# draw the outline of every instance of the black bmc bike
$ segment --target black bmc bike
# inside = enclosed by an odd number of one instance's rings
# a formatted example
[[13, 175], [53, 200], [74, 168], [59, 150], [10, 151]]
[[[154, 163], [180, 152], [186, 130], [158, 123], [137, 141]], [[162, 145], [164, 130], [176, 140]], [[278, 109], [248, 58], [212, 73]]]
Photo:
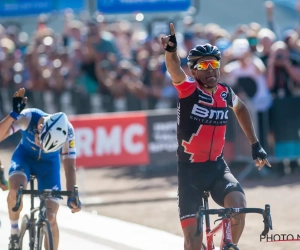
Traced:
[[[28, 229], [29, 237], [29, 250], [41, 250], [43, 247], [43, 240], [47, 240], [48, 250], [54, 250], [52, 232], [49, 221], [47, 220], [46, 205], [46, 201], [53, 197], [63, 198], [60, 196], [71, 196], [75, 198], [76, 205], [80, 204], [79, 203], [78, 187], [74, 185], [74, 191], [57, 191], [49, 189], [39, 191], [34, 189], [34, 182], [35, 176], [31, 174], [30, 181], [30, 190], [24, 190], [23, 184], [21, 185], [17, 194], [17, 201], [15, 206], [12, 210], [15, 212], [18, 211], [21, 204], [22, 199], [22, 195], [27, 194], [31, 196], [31, 202], [30, 215], [23, 215], [20, 231], [20, 239], [19, 243], [20, 247], [20, 250], [25, 250], [25, 247], [23, 245], [23, 239], [26, 232]], [[34, 200], [35, 196], [40, 198], [40, 203], [39, 207], [34, 207]], [[35, 213], [38, 212], [38, 218], [35, 218]]]

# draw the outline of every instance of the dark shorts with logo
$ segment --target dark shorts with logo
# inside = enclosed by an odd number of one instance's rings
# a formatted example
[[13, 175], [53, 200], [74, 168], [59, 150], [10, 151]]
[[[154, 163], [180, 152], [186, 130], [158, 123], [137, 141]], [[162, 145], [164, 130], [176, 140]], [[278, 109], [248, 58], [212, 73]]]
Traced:
[[195, 219], [195, 214], [203, 203], [201, 194], [202, 195], [204, 191], [209, 191], [213, 200], [220, 206], [224, 208], [224, 199], [227, 194], [234, 191], [244, 192], [241, 186], [234, 176], [233, 176], [224, 160], [220, 160], [216, 162], [211, 161], [203, 163], [178, 163], [178, 200], [179, 214], [182, 227], [188, 226], [192, 221], [186, 219]]

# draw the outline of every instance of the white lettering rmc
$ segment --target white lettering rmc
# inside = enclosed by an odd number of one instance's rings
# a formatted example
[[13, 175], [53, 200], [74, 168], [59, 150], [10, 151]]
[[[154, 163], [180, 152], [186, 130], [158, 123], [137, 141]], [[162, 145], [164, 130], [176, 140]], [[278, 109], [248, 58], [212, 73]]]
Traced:
[[127, 153], [132, 155], [136, 155], [142, 153], [145, 148], [145, 144], [141, 141], [134, 141], [134, 136], [142, 136], [145, 132], [145, 128], [142, 124], [134, 123], [124, 128], [122, 132], [122, 127], [118, 125], [114, 126], [109, 130], [101, 126], [97, 127], [96, 131], [89, 128], [81, 128], [75, 129], [76, 135], [76, 148], [78, 157], [82, 156], [87, 157], [99, 156], [110, 155], [122, 155], [122, 149]]
[[146, 146], [141, 142], [134, 142], [133, 139], [135, 135], [143, 135], [145, 132], [145, 127], [141, 125], [136, 123], [137, 124], [132, 124], [127, 127], [124, 132], [123, 142], [124, 148], [127, 152], [127, 153], [135, 155], [135, 154], [139, 154], [144, 150], [144, 146]]
[[105, 127], [98, 127], [96, 131], [96, 140], [95, 151], [96, 155], [100, 156], [104, 155], [108, 155], [112, 154], [113, 155], [117, 155], [121, 154], [122, 144], [121, 146], [122, 131], [122, 127], [120, 126], [113, 126], [111, 130], [109, 135], [107, 132]]

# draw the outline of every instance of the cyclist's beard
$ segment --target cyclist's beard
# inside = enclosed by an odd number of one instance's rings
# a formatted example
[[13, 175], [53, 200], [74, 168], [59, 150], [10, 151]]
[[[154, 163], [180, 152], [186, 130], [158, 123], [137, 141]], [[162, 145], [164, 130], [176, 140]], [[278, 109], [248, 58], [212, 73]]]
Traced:
[[195, 77], [195, 79], [198, 83], [200, 85], [206, 88], [211, 89], [216, 88], [214, 87], [218, 84], [216, 83], [212, 85], [211, 84], [209, 85], [204, 84], [200, 79], [199, 77]]

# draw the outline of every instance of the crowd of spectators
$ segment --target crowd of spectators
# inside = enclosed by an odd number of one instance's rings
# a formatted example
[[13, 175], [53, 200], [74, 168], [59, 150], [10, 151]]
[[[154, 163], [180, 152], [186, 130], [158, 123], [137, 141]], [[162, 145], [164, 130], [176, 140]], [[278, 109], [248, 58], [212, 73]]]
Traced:
[[[0, 26], [0, 86], [1, 90], [0, 101], [5, 104], [7, 96], [2, 90], [8, 89], [12, 92], [20, 86], [26, 87], [29, 98], [29, 105], [40, 107], [44, 104], [49, 110], [48, 100], [52, 101], [53, 111], [72, 106], [71, 113], [107, 112], [150, 109], [176, 108], [177, 94], [171, 82], [164, 63], [164, 52], [160, 43], [160, 35], [153, 37], [140, 29], [140, 23], [132, 23], [125, 21], [114, 23], [107, 23], [104, 16], [98, 15], [95, 19], [85, 20], [75, 19], [75, 15], [69, 10], [64, 15], [63, 30], [60, 34], [47, 25], [47, 19], [43, 14], [39, 17], [36, 30], [33, 35], [24, 32], [16, 26]], [[194, 23], [193, 18], [187, 18], [183, 20], [184, 32], [178, 33], [179, 47], [179, 54], [182, 60], [182, 68], [190, 75], [186, 62], [187, 52], [197, 44], [208, 42], [219, 47], [222, 53], [221, 72], [221, 81], [230, 85], [239, 95], [246, 102], [251, 105], [262, 135], [265, 128], [265, 114], [269, 112], [275, 98], [280, 98], [300, 95], [300, 30], [296, 27], [279, 34], [275, 29], [276, 25], [273, 19], [274, 4], [270, 1], [265, 3], [267, 27], [254, 23], [239, 25], [233, 33], [228, 32], [218, 25]], [[1, 113], [5, 113], [2, 107]]]

